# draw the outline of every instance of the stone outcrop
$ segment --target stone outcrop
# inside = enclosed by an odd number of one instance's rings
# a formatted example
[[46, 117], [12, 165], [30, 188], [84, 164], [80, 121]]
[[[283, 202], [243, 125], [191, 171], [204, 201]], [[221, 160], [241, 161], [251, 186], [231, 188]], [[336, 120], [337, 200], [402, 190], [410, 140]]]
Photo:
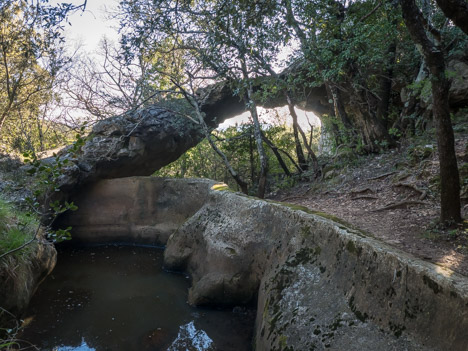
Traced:
[[[162, 242], [170, 231], [174, 230], [167, 242], [164, 261], [168, 269], [188, 271], [193, 279], [188, 301], [196, 305], [234, 305], [257, 302], [258, 309], [255, 340], [256, 350], [456, 350], [466, 350], [466, 331], [468, 327], [468, 279], [453, 272], [430, 263], [421, 261], [345, 225], [299, 208], [264, 201], [225, 191], [223, 186], [208, 181], [143, 178], [145, 198], [151, 199], [136, 206], [142, 217], [129, 216], [135, 222], [160, 228], [166, 221], [176, 218], [163, 236], [154, 231], [155, 242]], [[108, 203], [120, 203], [133, 192], [135, 202], [141, 191], [118, 192], [106, 191], [97, 192], [93, 187], [89, 192], [102, 199], [93, 207], [95, 212], [107, 216], [100, 208]], [[137, 188], [138, 178], [103, 180], [99, 189]], [[93, 223], [83, 224], [74, 239], [99, 241], [98, 231], [91, 236], [86, 234], [87, 228], [93, 233]], [[111, 213], [111, 222], [133, 211], [133, 207], [123, 207]], [[118, 231], [105, 232], [102, 241], [123, 240]], [[165, 211], [159, 217], [156, 212], [144, 210], [145, 206]], [[137, 235], [133, 239], [148, 242], [148, 237]], [[145, 222], [155, 214], [157, 218], [151, 224]], [[186, 204], [191, 201], [196, 201], [192, 207]], [[167, 201], [174, 195], [179, 199]], [[158, 193], [150, 194], [156, 188]]]
[[259, 296], [255, 346], [257, 350], [304, 350], [308, 349], [361, 350], [391, 349], [398, 350], [463, 350], [466, 346], [466, 328], [468, 324], [468, 280], [432, 264], [423, 262], [365, 235], [322, 217], [301, 210], [225, 192], [213, 192], [207, 203], [176, 232], [169, 239], [165, 254], [165, 262], [169, 268], [186, 270], [192, 275], [192, 286], [189, 293], [189, 301], [197, 305], [226, 303], [231, 304], [245, 303]]
[[[73, 148], [69, 147], [62, 150], [59, 154], [62, 159], [68, 159], [68, 165], [64, 169], [59, 183], [64, 199], [70, 194], [80, 191], [81, 186], [104, 179], [134, 176], [148, 176], [164, 166], [176, 160], [185, 152], [199, 143], [203, 139], [204, 135], [197, 121], [186, 114], [174, 110], [183, 110], [184, 101], [172, 101], [170, 108], [160, 105], [151, 106], [100, 121], [93, 128], [84, 145], [79, 152], [72, 152]], [[203, 89], [198, 92], [204, 102], [202, 110], [205, 115], [205, 122], [209, 128], [215, 128], [226, 119], [233, 117], [245, 111], [245, 104], [238, 96], [234, 95], [228, 82], [222, 82]], [[327, 112], [329, 107], [325, 89], [321, 87], [309, 88], [307, 101], [303, 102], [303, 108], [321, 113]], [[284, 97], [278, 96], [265, 103], [269, 108], [285, 105]], [[48, 158], [43, 162], [52, 162], [54, 158]]]
[[55, 266], [57, 253], [53, 245], [40, 240], [32, 244], [26, 249], [27, 254], [25, 254], [21, 257], [15, 255], [11, 255], [4, 258], [0, 270], [0, 307], [8, 312], [0, 311], [0, 326], [5, 327], [11, 319], [13, 315], [19, 318], [29, 304], [29, 302], [42, 280], [49, 275]]
[[77, 154], [73, 154], [69, 148], [62, 151], [61, 158], [67, 158], [71, 161], [65, 170], [63, 175], [59, 182], [60, 187], [64, 193], [72, 193], [77, 191], [81, 185], [95, 182], [101, 179], [124, 177], [137, 175], [146, 176], [151, 174], [158, 169], [174, 161], [187, 150], [201, 141], [203, 136], [198, 124], [189, 119], [166, 110], [160, 107], [155, 106], [104, 120], [96, 124], [84, 145]]
[[451, 77], [452, 75], [452, 82], [450, 87], [449, 96], [449, 100], [451, 107], [464, 107], [468, 105], [468, 58], [463, 59], [454, 59], [449, 61], [447, 69]]

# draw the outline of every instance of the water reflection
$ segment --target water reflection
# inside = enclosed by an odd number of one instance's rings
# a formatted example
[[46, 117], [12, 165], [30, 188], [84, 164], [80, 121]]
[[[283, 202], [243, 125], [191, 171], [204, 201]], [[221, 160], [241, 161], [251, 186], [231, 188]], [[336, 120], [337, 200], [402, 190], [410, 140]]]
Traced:
[[207, 335], [205, 331], [201, 330], [197, 330], [194, 324], [194, 321], [192, 321], [185, 325], [181, 326], [177, 337], [167, 350], [170, 351], [188, 350], [193, 351], [205, 351], [214, 350], [213, 340]]
[[254, 312], [249, 313], [220, 310], [196, 309], [186, 304], [189, 281], [184, 276], [171, 274], [162, 271], [163, 250], [145, 247], [121, 246], [102, 246], [60, 251], [57, 266], [53, 273], [41, 286], [32, 301], [27, 316], [33, 320], [26, 328], [21, 338], [37, 345], [42, 350], [72, 351], [133, 350], [198, 350], [223, 350], [227, 351], [249, 350], [252, 336]]
[[81, 345], [77, 346], [60, 346], [53, 349], [53, 351], [96, 351], [96, 349], [88, 346], [83, 337], [82, 340]]

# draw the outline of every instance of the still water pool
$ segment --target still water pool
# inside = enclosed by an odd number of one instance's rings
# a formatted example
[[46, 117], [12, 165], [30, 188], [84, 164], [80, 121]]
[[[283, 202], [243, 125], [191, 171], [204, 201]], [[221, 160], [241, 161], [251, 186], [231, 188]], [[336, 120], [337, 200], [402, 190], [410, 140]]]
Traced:
[[33, 343], [42, 350], [70, 351], [75, 350], [174, 350], [250, 350], [255, 311], [243, 308], [224, 310], [193, 308], [186, 303], [189, 280], [183, 275], [163, 271], [163, 250], [151, 247], [119, 246], [107, 246], [59, 249], [58, 265], [35, 294], [25, 319], [27, 325], [20, 339]]

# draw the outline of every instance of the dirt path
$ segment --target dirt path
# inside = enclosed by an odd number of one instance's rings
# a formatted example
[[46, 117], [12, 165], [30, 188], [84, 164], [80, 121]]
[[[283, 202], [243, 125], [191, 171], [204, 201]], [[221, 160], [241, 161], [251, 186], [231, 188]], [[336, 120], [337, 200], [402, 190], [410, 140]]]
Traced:
[[[329, 213], [392, 245], [417, 257], [451, 269], [468, 277], [468, 229], [448, 230], [437, 229], [435, 224], [440, 212], [437, 191], [438, 162], [436, 153], [412, 166], [402, 161], [402, 155], [395, 151], [377, 156], [371, 156], [361, 161], [360, 167], [328, 171], [324, 180], [313, 183], [303, 183], [290, 190], [276, 193], [272, 198], [276, 200], [306, 206], [312, 210]], [[462, 154], [466, 147], [466, 140], [460, 140], [457, 145], [462, 163], [466, 155]]]

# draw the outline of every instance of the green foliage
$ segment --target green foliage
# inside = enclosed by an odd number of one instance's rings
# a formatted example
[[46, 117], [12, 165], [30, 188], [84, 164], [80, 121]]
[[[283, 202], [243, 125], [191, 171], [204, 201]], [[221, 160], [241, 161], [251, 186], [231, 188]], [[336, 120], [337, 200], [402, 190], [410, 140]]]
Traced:
[[49, 121], [49, 105], [58, 98], [54, 91], [58, 76], [70, 60], [64, 53], [63, 40], [61, 32], [60, 22], [66, 19], [69, 12], [81, 7], [69, 4], [51, 5], [45, 0], [30, 1], [18, 0], [14, 1], [5, 1], [0, 4], [0, 134], [2, 146], [8, 151], [43, 151], [48, 148], [66, 144], [63, 140], [68, 130], [65, 125], [55, 124]]
[[[15, 208], [10, 204], [4, 198], [0, 197], [0, 255], [17, 248], [33, 238], [38, 227], [38, 219], [30, 213]], [[23, 255], [29, 251], [25, 250], [17, 253], [17, 255]]]
[[[34, 153], [23, 153], [25, 163], [29, 163], [30, 167], [27, 172], [30, 175], [35, 177], [33, 192], [33, 196], [26, 197], [26, 201], [29, 205], [32, 211], [38, 213], [43, 217], [48, 216], [52, 221], [60, 214], [69, 210], [74, 211], [78, 208], [73, 202], [54, 200], [54, 194], [60, 192], [60, 179], [63, 175], [66, 168], [71, 164], [69, 156], [65, 157], [55, 154], [52, 159], [46, 162], [38, 159]], [[71, 157], [79, 153], [86, 140], [82, 136], [86, 128], [84, 124], [76, 135], [76, 140], [73, 144], [69, 146], [68, 152]], [[64, 229], [60, 229], [55, 231], [49, 230], [46, 238], [54, 242], [58, 242], [71, 239], [70, 231], [71, 227]]]
[[[251, 124], [243, 124], [213, 132], [214, 138], [219, 149], [226, 155], [232, 166], [248, 184], [253, 195], [260, 170], [258, 159], [258, 151], [256, 147]], [[176, 161], [156, 172], [156, 176], [181, 177], [200, 177], [213, 179], [228, 184], [231, 189], [240, 190], [226, 169], [222, 161], [206, 140], [189, 150]], [[263, 129], [267, 138], [280, 149], [294, 156], [294, 143], [291, 129], [285, 125], [264, 125]], [[271, 191], [280, 188], [290, 187], [296, 182], [295, 178], [284, 177], [283, 171], [271, 150], [265, 145], [269, 161], [268, 165], [270, 178], [273, 182]], [[283, 158], [291, 172], [295, 171], [291, 161], [283, 153]], [[315, 141], [317, 143], [317, 134]]]

